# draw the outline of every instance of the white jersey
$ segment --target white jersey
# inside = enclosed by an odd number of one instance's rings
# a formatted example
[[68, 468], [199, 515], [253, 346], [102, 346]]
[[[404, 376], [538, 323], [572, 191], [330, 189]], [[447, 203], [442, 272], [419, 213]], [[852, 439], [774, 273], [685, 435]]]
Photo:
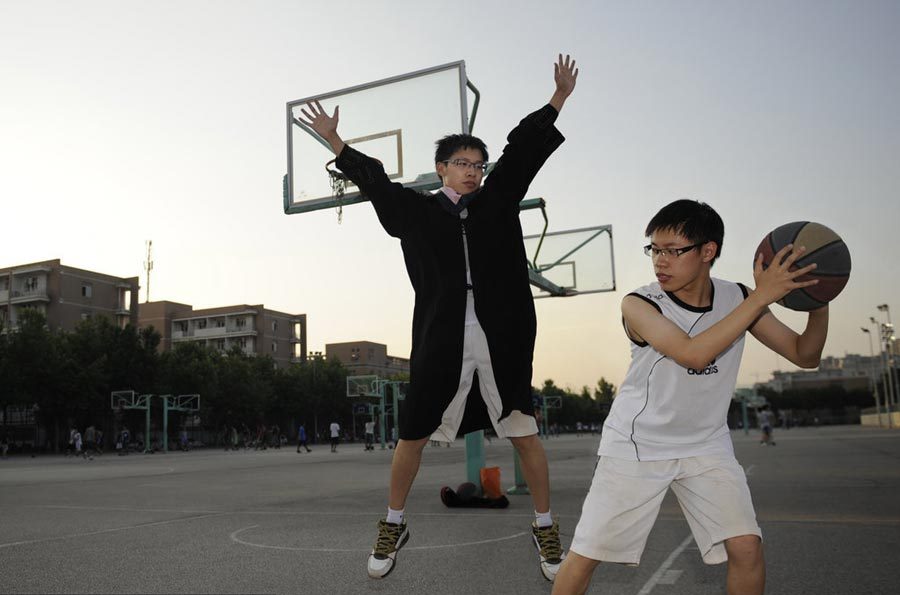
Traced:
[[[677, 459], [710, 454], [734, 454], [726, 419], [740, 366], [744, 342], [744, 333], [703, 369], [688, 369], [661, 354], [648, 344], [633, 341], [631, 346], [632, 360], [625, 378], [614, 400], [602, 434], [599, 455], [641, 461]], [[747, 297], [747, 289], [742, 285], [712, 278], [711, 306], [704, 308], [689, 306], [670, 293], [663, 291], [658, 283], [647, 285], [631, 293], [647, 301], [690, 336], [695, 336], [722, 320]]]

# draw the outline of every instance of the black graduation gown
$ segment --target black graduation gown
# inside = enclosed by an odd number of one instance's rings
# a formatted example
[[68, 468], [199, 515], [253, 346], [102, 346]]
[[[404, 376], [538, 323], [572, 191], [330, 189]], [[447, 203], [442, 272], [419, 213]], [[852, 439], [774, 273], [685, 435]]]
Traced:
[[[427, 437], [440, 426], [442, 415], [458, 389], [461, 373], [466, 302], [466, 268], [461, 225], [465, 225], [476, 314], [487, 338], [493, 371], [503, 406], [501, 419], [514, 410], [533, 416], [531, 388], [533, 351], [536, 333], [536, 320], [519, 217], [519, 204], [540, 167], [565, 139], [554, 125], [558, 112], [549, 104], [524, 118], [510, 133], [502, 155], [481, 188], [463, 198], [471, 200], [465, 220], [441, 205], [442, 195], [423, 194], [390, 181], [379, 162], [346, 145], [335, 164], [370, 199], [386, 232], [400, 239], [408, 275], [415, 292], [409, 390], [399, 409], [399, 438], [412, 440]], [[469, 395], [460, 434], [492, 427], [476, 381]]]

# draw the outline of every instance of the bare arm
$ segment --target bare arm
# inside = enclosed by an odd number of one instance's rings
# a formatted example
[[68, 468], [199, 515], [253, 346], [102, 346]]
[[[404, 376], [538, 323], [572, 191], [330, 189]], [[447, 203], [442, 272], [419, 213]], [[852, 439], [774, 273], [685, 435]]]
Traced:
[[344, 148], [345, 144], [337, 132], [337, 128], [339, 120], [339, 106], [336, 106], [332, 115], [330, 116], [324, 111], [319, 102], [307, 103], [307, 108], [300, 108], [305, 119], [301, 118], [300, 121], [314, 130], [320, 136], [329, 143], [335, 155], [339, 155]]
[[802, 334], [798, 334], [780, 321], [770, 311], [766, 311], [750, 329], [751, 334], [762, 343], [783, 357], [800, 367], [811, 368], [818, 366], [827, 336], [829, 316], [829, 308], [825, 306], [809, 313], [806, 327]]
[[549, 102], [557, 112], [560, 112], [567, 98], [573, 91], [576, 84], [578, 73], [574, 60], [570, 60], [570, 56], [567, 54], [564, 60], [561, 53], [558, 58], [558, 62], [554, 66], [554, 77], [556, 84], [556, 89]]
[[650, 304], [635, 296], [626, 296], [622, 303], [622, 310], [626, 325], [633, 336], [650, 344], [659, 352], [683, 366], [696, 369], [704, 367], [721, 353], [766, 312], [768, 305], [776, 301], [794, 289], [814, 285], [817, 281], [798, 282], [794, 280], [816, 268], [814, 264], [794, 271], [789, 271], [792, 263], [805, 252], [803, 246], [788, 253], [792, 246], [788, 245], [776, 254], [771, 265], [763, 271], [761, 254], [757, 258], [754, 268], [757, 287], [740, 305], [719, 322], [696, 336], [692, 337], [660, 313]]

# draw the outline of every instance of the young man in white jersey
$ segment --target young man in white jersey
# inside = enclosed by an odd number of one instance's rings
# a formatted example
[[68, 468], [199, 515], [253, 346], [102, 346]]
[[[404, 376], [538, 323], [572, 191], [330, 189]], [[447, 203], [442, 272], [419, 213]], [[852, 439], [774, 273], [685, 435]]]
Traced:
[[796, 281], [815, 267], [811, 265], [792, 272], [789, 268], [806, 249], [789, 245], [780, 251], [766, 270], [759, 255], [754, 266], [756, 289], [710, 277], [710, 269], [721, 251], [725, 228], [719, 215], [707, 204], [681, 199], [664, 207], [650, 222], [645, 233], [651, 240], [644, 250], [651, 257], [657, 281], [628, 294], [622, 301], [623, 324], [631, 342], [632, 362], [605, 423], [599, 450], [600, 456], [571, 546], [554, 584], [553, 594], [586, 593], [593, 572], [601, 561], [637, 565], [667, 489], [671, 487], [684, 512], [705, 564], [728, 563], [727, 594], [763, 594], [765, 570], [761, 537], [744, 472], [735, 459], [726, 418], [740, 363], [746, 330], [765, 345], [800, 367], [817, 367], [827, 334], [828, 306], [811, 312], [802, 335], [783, 325], [767, 308], [790, 291], [816, 283]]

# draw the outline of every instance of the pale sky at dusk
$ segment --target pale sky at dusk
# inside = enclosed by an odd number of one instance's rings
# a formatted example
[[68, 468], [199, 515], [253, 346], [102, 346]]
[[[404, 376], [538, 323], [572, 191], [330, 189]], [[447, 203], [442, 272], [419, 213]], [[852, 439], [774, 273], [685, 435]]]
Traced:
[[[247, 303], [309, 316], [309, 349], [322, 351], [326, 342], [369, 340], [387, 344], [391, 355], [409, 354], [412, 296], [398, 241], [384, 234], [369, 204], [346, 207], [340, 226], [333, 211], [287, 216], [282, 211], [282, 177], [286, 171], [285, 102], [461, 59], [483, 96], [475, 131], [498, 156], [506, 134], [524, 115], [546, 103], [553, 91], [552, 65], [558, 52], [571, 53], [581, 70], [578, 85], [556, 124], [568, 140], [549, 160], [528, 193], [546, 198], [551, 231], [605, 224], [613, 225], [617, 292], [537, 301], [538, 325], [534, 385], [548, 378], [577, 391], [604, 376], [618, 386], [629, 363], [628, 344], [621, 330], [619, 304], [626, 292], [652, 280], [652, 264], [641, 252], [646, 221], [663, 205], [682, 196], [706, 201], [719, 211], [726, 223], [725, 248], [712, 274], [752, 286], [752, 253], [765, 233], [784, 222], [815, 220], [839, 232], [850, 247], [854, 267], [849, 286], [833, 305], [825, 355], [868, 354], [868, 341], [860, 329], [884, 302], [900, 321], [896, 230], [900, 224], [900, 3], [890, 0], [719, 2], [437, 2], [39, 1], [0, 0], [0, 191], [4, 224], [0, 233], [0, 268], [58, 257], [66, 265], [122, 276], [142, 275], [145, 239], [155, 243], [151, 297], [207, 307]], [[791, 366], [749, 337], [739, 384], [749, 384]], [[536, 211], [521, 215], [526, 234], [540, 231], [543, 221]], [[800, 331], [806, 317], [774, 306], [775, 314]]]

